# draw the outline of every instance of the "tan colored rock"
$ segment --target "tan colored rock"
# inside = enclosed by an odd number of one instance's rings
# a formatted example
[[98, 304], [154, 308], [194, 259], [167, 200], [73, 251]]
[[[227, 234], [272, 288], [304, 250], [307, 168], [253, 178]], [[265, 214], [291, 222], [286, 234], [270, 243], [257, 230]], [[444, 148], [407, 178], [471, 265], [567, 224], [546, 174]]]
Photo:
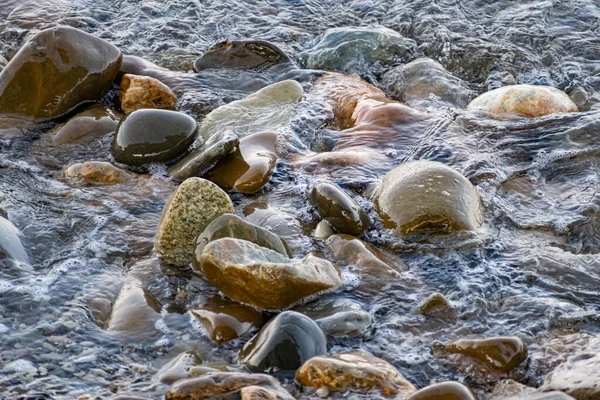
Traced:
[[476, 360], [484, 366], [494, 371], [507, 373], [516, 368], [527, 359], [528, 353], [526, 344], [519, 337], [494, 337], [486, 339], [461, 339], [451, 343], [446, 348], [447, 353], [452, 354], [459, 354], [470, 358]]
[[454, 310], [445, 296], [440, 293], [433, 293], [420, 305], [419, 310], [421, 314], [430, 317], [434, 317], [444, 319], [453, 319], [457, 316], [456, 310]]
[[139, 109], [148, 108], [152, 108], [172, 110], [176, 109], [177, 97], [170, 88], [155, 78], [144, 76], [125, 74], [121, 80], [119, 97], [120, 97], [121, 108], [125, 114], [129, 114]]
[[467, 108], [471, 110], [485, 111], [498, 117], [516, 116], [520, 116], [533, 118], [555, 113], [560, 113], [577, 112], [578, 108], [571, 100], [567, 94], [562, 91], [552, 87], [528, 85], [513, 85], [507, 86], [484, 93], [472, 101]]
[[347, 391], [363, 393], [373, 390], [379, 391], [383, 396], [390, 397], [400, 395], [405, 396], [416, 391], [415, 387], [400, 374], [397, 369], [387, 362], [362, 351], [353, 351], [329, 356], [320, 356], [314, 357], [302, 365], [296, 372], [296, 380], [301, 384], [319, 389], [324, 388], [333, 392], [343, 392]]
[[70, 178], [81, 178], [91, 183], [108, 184], [117, 184], [129, 181], [134, 176], [126, 171], [114, 166], [108, 162], [94, 161], [89, 161], [87, 162], [73, 164], [66, 169], [66, 176]]
[[[326, 242], [336, 257], [345, 261], [359, 266], [370, 271], [370, 272], [379, 276], [382, 273], [390, 275], [397, 275], [398, 272], [402, 272], [408, 269], [406, 265], [401, 259], [385, 254], [374, 246], [350, 235], [342, 234], [337, 234], [328, 238]], [[396, 273], [390, 272], [394, 270]]]

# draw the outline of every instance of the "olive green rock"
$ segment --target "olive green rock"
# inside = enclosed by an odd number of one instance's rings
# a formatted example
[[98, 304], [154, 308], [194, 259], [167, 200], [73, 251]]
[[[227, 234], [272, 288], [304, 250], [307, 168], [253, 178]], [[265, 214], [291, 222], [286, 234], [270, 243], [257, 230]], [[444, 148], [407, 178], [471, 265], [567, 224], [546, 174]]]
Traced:
[[41, 31], [31, 38], [12, 59], [0, 74], [0, 114], [13, 114], [42, 119], [52, 119], [66, 114], [82, 103], [101, 99], [110, 88], [119, 70], [122, 59], [121, 51], [110, 43], [79, 30], [68, 27], [56, 27]]
[[402, 164], [386, 174], [382, 180], [378, 189], [375, 194], [375, 202], [387, 228], [395, 228], [400, 234], [429, 233], [447, 233], [460, 230], [477, 230], [483, 222], [483, 210], [479, 195], [473, 185], [463, 176], [453, 169], [438, 162], [424, 161], [414, 161]]
[[357, 203], [338, 186], [330, 183], [320, 183], [311, 189], [310, 199], [324, 219], [338, 232], [356, 236], [360, 236], [370, 225], [370, 221], [367, 215]]
[[183, 182], [171, 196], [164, 207], [156, 236], [155, 247], [160, 258], [172, 264], [186, 266], [193, 260], [197, 238], [212, 221], [223, 214], [234, 212], [233, 204], [227, 194], [212, 182], [201, 178], [193, 177]]

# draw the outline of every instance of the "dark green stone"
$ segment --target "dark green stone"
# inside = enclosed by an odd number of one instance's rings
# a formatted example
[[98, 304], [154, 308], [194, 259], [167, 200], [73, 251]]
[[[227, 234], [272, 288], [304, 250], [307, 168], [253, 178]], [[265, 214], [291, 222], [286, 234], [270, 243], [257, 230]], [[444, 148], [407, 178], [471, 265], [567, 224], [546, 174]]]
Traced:
[[323, 218], [327, 220], [334, 229], [339, 233], [344, 233], [356, 236], [360, 236], [370, 225], [370, 221], [368, 217], [361, 207], [337, 185], [326, 183], [320, 183], [313, 188], [310, 194], [310, 199], [317, 209]]
[[198, 126], [194, 119], [185, 114], [173, 111], [156, 109], [142, 109], [134, 112], [122, 119], [118, 127], [112, 146], [112, 153], [115, 161], [132, 166], [139, 166], [150, 163], [169, 163], [174, 161], [183, 154], [194, 141], [198, 134]]

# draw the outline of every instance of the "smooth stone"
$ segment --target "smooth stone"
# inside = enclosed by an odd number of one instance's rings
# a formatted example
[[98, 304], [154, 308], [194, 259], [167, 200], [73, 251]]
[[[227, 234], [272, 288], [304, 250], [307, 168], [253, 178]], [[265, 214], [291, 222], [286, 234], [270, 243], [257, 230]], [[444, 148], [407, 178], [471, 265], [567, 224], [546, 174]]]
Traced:
[[391, 89], [394, 96], [410, 106], [422, 109], [429, 107], [449, 107], [466, 108], [474, 94], [463, 81], [452, 75], [439, 63], [429, 58], [419, 58], [407, 64], [390, 69], [383, 77], [383, 84]]
[[216, 372], [237, 372], [237, 367], [232, 367], [227, 364], [223, 363], [208, 363], [203, 365], [194, 366], [190, 368], [190, 374], [194, 377], [202, 376], [208, 374]]
[[500, 400], [594, 400], [599, 398], [596, 392], [592, 397], [573, 397], [563, 392], [557, 391], [551, 391], [553, 392], [534, 393], [528, 394], [525, 396], [519, 396], [508, 398], [504, 398]]
[[223, 214], [234, 212], [233, 205], [228, 195], [211, 182], [201, 178], [193, 177], [184, 181], [171, 196], [164, 207], [156, 236], [155, 247], [160, 258], [169, 263], [184, 266], [188, 265], [194, 258], [197, 238], [212, 221]]
[[351, 351], [334, 355], [314, 357], [302, 365], [296, 372], [296, 379], [301, 385], [313, 387], [318, 389], [325, 388], [332, 392], [353, 392], [364, 393], [377, 389], [384, 397], [401, 396], [406, 396], [416, 391], [415, 387], [402, 376], [395, 367], [383, 360], [362, 351]]
[[143, 58], [137, 56], [129, 55], [123, 55], [122, 63], [116, 78], [115, 81], [119, 86], [124, 75], [129, 74], [133, 75], [146, 76], [146, 73], [150, 71], [158, 71], [162, 70], [166, 72], [167, 70]]
[[173, 178], [182, 181], [190, 177], [197, 176], [202, 176], [207, 172], [221, 159], [233, 151], [239, 144], [239, 138], [233, 133], [228, 130], [223, 132], [219, 132], [209, 138], [205, 143], [193, 150], [183, 158], [170, 166], [167, 170], [167, 174]]
[[110, 133], [115, 132], [118, 125], [120, 116], [105, 106], [100, 104], [96, 104], [89, 107], [83, 111], [70, 118], [68, 122], [58, 125], [49, 131], [52, 144], [59, 145], [73, 143], [89, 143], [98, 138], [104, 137]]
[[483, 224], [483, 209], [478, 192], [466, 178], [453, 169], [438, 162], [424, 161], [414, 161], [402, 164], [386, 174], [375, 194], [375, 202], [387, 228], [395, 228], [400, 234], [429, 233], [447, 233], [460, 230], [476, 230]]
[[239, 141], [239, 146], [235, 151], [218, 161], [216, 165], [206, 174], [207, 179], [211, 180], [225, 190], [231, 192], [238, 192], [246, 194], [253, 194], [259, 191], [269, 182], [277, 161], [277, 156], [275, 147], [278, 135], [276, 132], [260, 132], [245, 137]]
[[133, 112], [122, 119], [118, 126], [112, 146], [112, 154], [116, 162], [133, 166], [140, 166], [150, 163], [169, 163], [174, 161], [184, 153], [195, 140], [198, 134], [198, 125], [194, 119], [185, 114], [173, 111], [154, 109], [142, 109]]
[[419, 306], [419, 310], [421, 314], [429, 317], [434, 317], [442, 319], [455, 319], [457, 314], [455, 309], [453, 309], [446, 297], [439, 293], [433, 293]]
[[79, 30], [64, 26], [43, 30], [31, 38], [10, 61], [0, 74], [0, 114], [16, 114], [41, 119], [52, 119], [68, 113], [81, 103], [99, 100], [107, 93], [120, 68], [122, 56], [121, 51], [110, 43]]
[[304, 93], [302, 87], [296, 80], [285, 80], [265, 87], [243, 99], [231, 102], [214, 110], [207, 115], [200, 125], [200, 134], [206, 140], [218, 132], [231, 131], [241, 138], [254, 133], [269, 131], [277, 131], [289, 125], [294, 105], [299, 102]]
[[317, 209], [322, 217], [338, 232], [352, 235], [359, 236], [370, 227], [370, 219], [357, 203], [337, 185], [329, 183], [319, 183], [310, 191], [310, 201]]
[[295, 217], [290, 214], [278, 211], [272, 208], [266, 202], [252, 202], [245, 206], [242, 211], [247, 221], [262, 227], [279, 236], [287, 243], [293, 242], [298, 240], [302, 234], [302, 228], [300, 223]]
[[560, 90], [549, 86], [542, 86], [526, 85], [524, 84], [507, 86], [492, 90], [481, 95], [472, 101], [468, 106], [468, 110], [484, 111], [498, 117], [515, 116], [520, 116], [533, 118], [555, 113], [562, 113], [577, 112], [578, 108], [572, 101], [567, 94]]
[[295, 308], [295, 310], [312, 318], [327, 336], [336, 337], [360, 337], [369, 332], [373, 323], [373, 319], [369, 313], [364, 310], [359, 304], [346, 299], [330, 300], [324, 299]]
[[[196, 243], [195, 260], [199, 264], [203, 249], [212, 241], [228, 237], [229, 238], [242, 239], [253, 243], [257, 245], [277, 252], [290, 258], [290, 254], [284, 241], [278, 236], [259, 226], [252, 224], [233, 214], [224, 214], [213, 221], [207, 226], [203, 233], [199, 235]], [[199, 270], [199, 266], [195, 269]]]
[[451, 343], [446, 346], [446, 352], [450, 354], [459, 354], [474, 359], [494, 371], [503, 372], [507, 373], [516, 368], [527, 359], [528, 353], [526, 344], [519, 337], [495, 337], [486, 339], [461, 339]]
[[[314, 174], [322, 174], [327, 173], [334, 174], [345, 168], [356, 168], [360, 170], [376, 166], [379, 167], [389, 163], [389, 159], [382, 153], [364, 146], [357, 146], [334, 151], [306, 155], [292, 160], [294, 166], [302, 169], [306, 172]], [[344, 173], [340, 178], [347, 178], [348, 174]]]
[[328, 261], [310, 254], [300, 260], [291, 258], [241, 239], [223, 238], [209, 243], [205, 248], [198, 263], [207, 280], [227, 296], [236, 301], [254, 306], [264, 310], [276, 311], [288, 308], [310, 296], [315, 296], [327, 290], [342, 286], [342, 281], [338, 269]]
[[90, 183], [109, 184], [117, 184], [129, 181], [132, 177], [131, 173], [114, 166], [108, 162], [92, 161], [81, 163], [77, 163], [70, 166], [66, 169], [65, 173], [68, 178], [81, 178]]
[[90, 288], [86, 289], [82, 298], [83, 301], [89, 310], [94, 323], [102, 329], [106, 329], [112, 313], [115, 302], [120, 293], [124, 283], [124, 278], [122, 274], [114, 269], [110, 269], [92, 281]]
[[20, 238], [20, 233], [18, 229], [11, 221], [4, 217], [0, 216], [0, 260], [4, 259], [8, 259], [22, 264], [24, 267], [29, 265], [29, 258]]
[[327, 353], [327, 341], [325, 335], [313, 320], [299, 313], [291, 311], [287, 311], [278, 315], [270, 321], [249, 341], [245, 344], [239, 354], [239, 362], [254, 372], [271, 372], [291, 370], [295, 370], [312, 357]]
[[194, 62], [194, 69], [198, 72], [207, 69], [219, 69], [223, 68], [240, 69], [248, 69], [263, 70], [278, 64], [292, 64], [291, 60], [283, 51], [273, 44], [265, 41], [255, 40], [251, 41], [228, 40], [217, 44], [207, 51], [199, 58]]
[[[256, 393], [254, 388], [258, 387], [264, 389], [268, 392], [270, 397], [262, 398], [270, 400], [295, 400], [290, 394], [282, 388], [277, 379], [265, 374], [253, 374], [234, 372], [214, 372], [197, 378], [193, 378], [179, 381], [172, 385], [166, 394], [166, 400], [188, 400], [241, 398], [243, 400], [260, 400], [252, 393]], [[249, 391], [243, 392], [244, 388], [253, 388]]]
[[404, 37], [397, 32], [388, 28], [343, 27], [329, 29], [314, 43], [312, 47], [303, 54], [304, 63], [308, 68], [342, 72], [345, 73], [360, 72], [376, 63], [388, 65], [411, 58], [417, 48], [417, 44], [414, 40]]
[[162, 367], [156, 374], [153, 379], [162, 383], [171, 383], [192, 377], [189, 371], [194, 366], [202, 364], [202, 360], [195, 351], [188, 351], [183, 353], [182, 353]]
[[461, 383], [449, 381], [451, 382], [446, 382], [435, 384], [419, 390], [408, 397], [407, 400], [476, 400], [471, 391]]
[[488, 400], [574, 400], [574, 398], [563, 392], [558, 391], [542, 392], [534, 388], [523, 385], [511, 380], [504, 380], [497, 383], [490, 395], [489, 395]]
[[326, 220], [323, 220], [318, 223], [316, 227], [315, 226], [314, 237], [318, 240], [325, 240], [329, 238], [331, 236], [335, 234], [331, 226]]
[[202, 325], [206, 330], [211, 340], [220, 343], [226, 342], [242, 336], [252, 330], [259, 329], [264, 323], [262, 313], [250, 307], [224, 299], [218, 296], [214, 296], [210, 298], [199, 308], [189, 311]]
[[120, 100], [121, 108], [126, 115], [140, 109], [159, 109], [174, 110], [177, 103], [177, 97], [170, 88], [155, 78], [144, 76], [129, 74], [125, 74], [121, 79], [119, 96]]

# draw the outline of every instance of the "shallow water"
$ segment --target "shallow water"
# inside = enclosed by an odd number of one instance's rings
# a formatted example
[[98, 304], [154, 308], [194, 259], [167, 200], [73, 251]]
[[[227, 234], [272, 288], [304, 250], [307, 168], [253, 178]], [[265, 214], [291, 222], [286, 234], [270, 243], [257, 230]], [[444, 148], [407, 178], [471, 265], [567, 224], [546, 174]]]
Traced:
[[[71, 25], [114, 43], [126, 54], [138, 55], [173, 71], [189, 72], [196, 57], [215, 43], [228, 39], [261, 39], [276, 43], [302, 67], [306, 52], [327, 28], [349, 26], [388, 27], [415, 41], [417, 48], [404, 62], [424, 55], [437, 60], [478, 93], [512, 82], [554, 85], [568, 92], [583, 112], [535, 119], [493, 120], [462, 110], [427, 110], [428, 119], [417, 124], [349, 134], [321, 128], [330, 113], [325, 104], [308, 96], [295, 107], [291, 125], [282, 131], [284, 156], [263, 193], [254, 196], [232, 195], [238, 215], [262, 202], [298, 221], [283, 233], [296, 257], [317, 250], [341, 266], [349, 288], [325, 297], [355, 299], [375, 318], [375, 332], [365, 339], [330, 340], [330, 352], [360, 347], [392, 363], [415, 385], [422, 388], [433, 380], [464, 379], [484, 399], [491, 387], [488, 378], [467, 373], [436, 353], [437, 344], [470, 335], [519, 335], [529, 344], [530, 360], [513, 378], [532, 386], [540, 385], [546, 369], [562, 356], [547, 351], [549, 340], [565, 330], [599, 333], [600, 243], [600, 157], [599, 126], [600, 8], [596, 1], [530, 1], [464, 0], [251, 1], [3, 0], [0, 4], [0, 54], [10, 59], [32, 33], [54, 25]], [[236, 363], [236, 352], [248, 337], [216, 347], [184, 311], [218, 292], [192, 273], [148, 264], [137, 277], [163, 307], [153, 327], [142, 337], [120, 337], [106, 332], [94, 320], [88, 301], [119, 286], [128, 270], [141, 260], [150, 259], [160, 212], [176, 184], [164, 177], [164, 166], [156, 166], [150, 175], [116, 186], [95, 187], [62, 178], [60, 168], [71, 162], [93, 159], [110, 160], [110, 137], [83, 147], [55, 150], [50, 161], [39, 137], [49, 126], [17, 135], [0, 129], [0, 204], [20, 231], [30, 263], [0, 270], [0, 391], [4, 399], [42, 391], [58, 399], [71, 399], [87, 393], [107, 398], [114, 393], [132, 392], [160, 399], [166, 387], [152, 381], [153, 374], [166, 362], [186, 349], [195, 349], [205, 362]], [[402, 240], [384, 228], [366, 194], [376, 181], [398, 163], [416, 159], [436, 160], [456, 168], [475, 183], [485, 205], [485, 226], [479, 234], [419, 242]], [[319, 218], [305, 200], [307, 186], [327, 179], [355, 191], [355, 197], [375, 222], [365, 236], [371, 243], [398, 253], [410, 268], [402, 279], [376, 288], [375, 293], [351, 289], [358, 285], [352, 267], [335, 260], [325, 246], [309, 237]], [[252, 92], [278, 78], [264, 75], [248, 80], [226, 75], [198, 74], [191, 85], [172, 77], [182, 110], [200, 117], [211, 109]], [[370, 155], [364, 165], [299, 168], [298, 159], [322, 150], [321, 139], [332, 140], [339, 152], [360, 145]], [[456, 321], [432, 321], [413, 311], [432, 292], [443, 292], [459, 312]], [[379, 87], [386, 66], [358, 64], [355, 71]], [[301, 72], [304, 89], [310, 90], [310, 80]], [[184, 302], [176, 296], [182, 289], [188, 294]], [[235, 84], [241, 81], [250, 82], [246, 88]]]

